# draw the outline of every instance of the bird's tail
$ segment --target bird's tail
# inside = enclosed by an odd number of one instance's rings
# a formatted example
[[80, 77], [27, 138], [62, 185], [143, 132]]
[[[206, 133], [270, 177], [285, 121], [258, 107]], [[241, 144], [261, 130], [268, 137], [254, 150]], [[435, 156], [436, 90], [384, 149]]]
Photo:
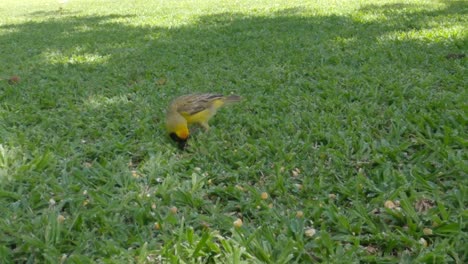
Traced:
[[242, 97], [237, 95], [228, 95], [230, 96], [225, 96], [224, 98], [224, 102], [225, 104], [229, 104], [241, 101], [242, 99]]

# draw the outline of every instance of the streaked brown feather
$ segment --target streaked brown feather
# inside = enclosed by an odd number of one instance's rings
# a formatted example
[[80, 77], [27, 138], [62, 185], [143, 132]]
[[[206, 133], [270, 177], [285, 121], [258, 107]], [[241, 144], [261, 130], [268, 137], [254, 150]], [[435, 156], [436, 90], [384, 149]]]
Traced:
[[224, 96], [220, 94], [200, 94], [198, 95], [188, 95], [177, 98], [174, 104], [177, 105], [177, 112], [181, 113], [185, 113], [189, 115], [192, 115], [211, 107], [213, 101], [224, 98]]

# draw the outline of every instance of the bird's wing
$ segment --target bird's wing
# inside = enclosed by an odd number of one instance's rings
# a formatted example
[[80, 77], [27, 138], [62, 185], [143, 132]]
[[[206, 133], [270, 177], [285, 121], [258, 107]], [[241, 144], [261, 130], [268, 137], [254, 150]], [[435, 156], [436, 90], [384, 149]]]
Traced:
[[180, 113], [191, 115], [195, 114], [211, 107], [214, 101], [225, 98], [220, 94], [200, 94], [198, 95], [189, 95], [181, 97], [177, 100], [178, 104], [177, 111]]

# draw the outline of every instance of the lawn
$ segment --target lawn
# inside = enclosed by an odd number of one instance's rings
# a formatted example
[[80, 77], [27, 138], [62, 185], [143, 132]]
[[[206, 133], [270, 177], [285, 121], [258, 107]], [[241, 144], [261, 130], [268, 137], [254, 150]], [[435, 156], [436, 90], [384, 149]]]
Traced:
[[[54, 0], [1, 0], [0, 11], [0, 263], [398, 263], [467, 263], [468, 181], [468, 95], [467, 91], [468, 7], [467, 1], [417, 0], [325, 0], [317, 1], [287, 0], [232, 1], [148, 0], [70, 0], [64, 4]], [[164, 126], [165, 108], [175, 96], [197, 92], [235, 93], [244, 97], [241, 103], [222, 109], [213, 119], [208, 133], [194, 127], [187, 151], [180, 151], [166, 134]]]

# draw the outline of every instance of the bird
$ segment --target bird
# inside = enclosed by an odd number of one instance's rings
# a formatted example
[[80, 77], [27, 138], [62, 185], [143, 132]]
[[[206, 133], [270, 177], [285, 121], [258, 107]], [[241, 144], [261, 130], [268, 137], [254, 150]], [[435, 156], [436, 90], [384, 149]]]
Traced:
[[237, 95], [231, 95], [225, 96], [221, 94], [211, 93], [205, 93], [203, 94], [189, 94], [178, 97], [171, 102], [166, 113], [166, 127], [171, 139], [178, 143], [178, 147], [183, 150], [186, 146], [190, 133], [188, 127], [191, 124], [198, 124], [203, 127], [207, 132], [210, 128], [208, 122], [216, 113], [219, 108], [223, 106], [238, 102], [243, 98]]

